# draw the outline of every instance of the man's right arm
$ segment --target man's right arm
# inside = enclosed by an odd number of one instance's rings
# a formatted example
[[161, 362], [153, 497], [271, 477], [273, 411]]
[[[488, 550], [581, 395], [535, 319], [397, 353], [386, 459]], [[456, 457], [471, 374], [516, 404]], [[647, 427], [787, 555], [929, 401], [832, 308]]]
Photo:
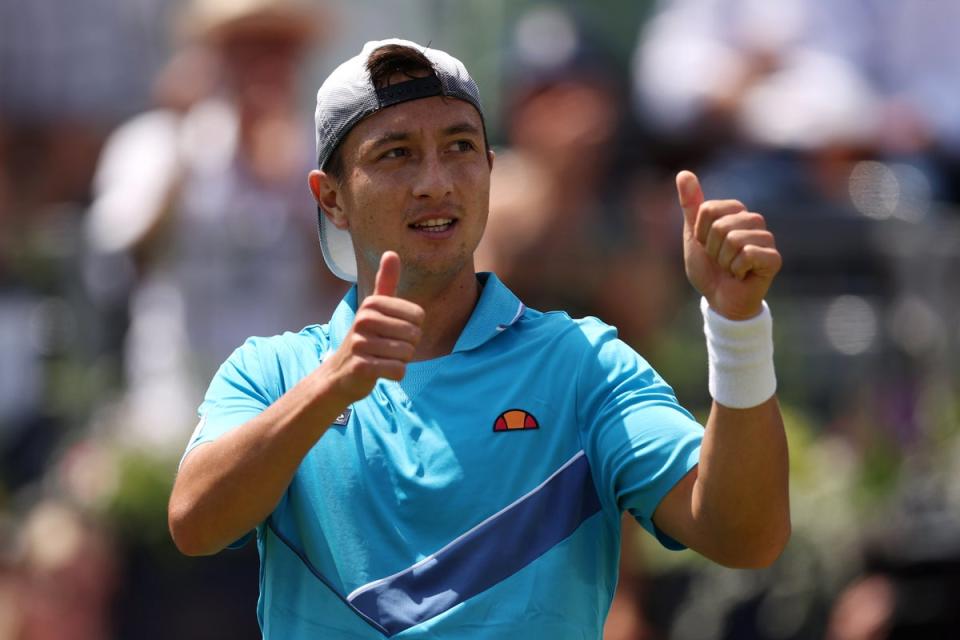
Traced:
[[188, 555], [208, 555], [219, 551], [257, 526], [275, 509], [303, 458], [345, 408], [369, 394], [379, 377], [400, 381], [420, 339], [424, 310], [411, 302], [395, 297], [400, 271], [399, 256], [388, 251], [382, 258], [373, 295], [367, 297], [359, 307], [352, 327], [338, 349], [315, 370], [257, 416], [213, 441], [199, 446], [188, 454], [181, 465], [169, 502], [168, 517], [171, 534], [178, 549]]

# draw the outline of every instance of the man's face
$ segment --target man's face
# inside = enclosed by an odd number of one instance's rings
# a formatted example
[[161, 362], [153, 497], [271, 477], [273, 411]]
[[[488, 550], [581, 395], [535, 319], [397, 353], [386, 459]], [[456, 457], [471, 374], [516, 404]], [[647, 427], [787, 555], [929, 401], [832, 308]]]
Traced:
[[387, 108], [363, 120], [353, 128], [341, 144], [344, 172], [338, 190], [339, 212], [331, 211], [335, 224], [350, 231], [357, 256], [359, 283], [371, 287], [383, 250], [395, 250], [401, 258], [406, 285], [415, 287], [419, 282], [451, 278], [467, 269], [473, 272], [473, 254], [481, 238], [488, 214], [491, 158], [486, 152], [481, 118], [472, 105], [461, 100], [436, 96], [410, 101]]

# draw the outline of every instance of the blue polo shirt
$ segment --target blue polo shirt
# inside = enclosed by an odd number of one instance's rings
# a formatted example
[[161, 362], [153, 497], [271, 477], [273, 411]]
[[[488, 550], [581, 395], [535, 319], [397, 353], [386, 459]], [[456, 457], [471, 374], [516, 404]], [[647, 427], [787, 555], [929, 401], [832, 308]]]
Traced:
[[[543, 313], [526, 308], [493, 274], [479, 274], [483, 292], [452, 353], [433, 360], [411, 363], [402, 382], [380, 380], [368, 397], [352, 405], [307, 454], [277, 508], [255, 531], [261, 563], [258, 617], [265, 638], [436, 638], [481, 639], [512, 637], [598, 640], [617, 581], [621, 512], [626, 509], [667, 547], [681, 548], [655, 528], [650, 518], [662, 498], [698, 462], [702, 429], [678, 403], [671, 389], [639, 355], [617, 338], [615, 329], [593, 318], [574, 320], [562, 312]], [[231, 355], [214, 377], [200, 410], [201, 422], [187, 450], [214, 439], [258, 414], [314, 369], [341, 342], [352, 324], [358, 299], [355, 287], [342, 301], [328, 324], [269, 338], [251, 338]]]

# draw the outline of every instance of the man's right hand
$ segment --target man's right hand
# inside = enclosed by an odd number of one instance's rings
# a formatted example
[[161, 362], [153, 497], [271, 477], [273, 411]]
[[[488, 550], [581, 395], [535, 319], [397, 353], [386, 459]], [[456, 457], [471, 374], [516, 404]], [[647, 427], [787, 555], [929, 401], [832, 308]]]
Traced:
[[353, 324], [339, 348], [316, 369], [259, 414], [210, 443], [193, 449], [184, 459], [173, 488], [168, 513], [171, 534], [178, 548], [187, 555], [205, 555], [217, 552], [263, 522], [276, 507], [305, 456], [344, 408], [370, 394], [378, 378], [401, 380], [416, 351], [425, 314], [420, 306], [396, 296], [401, 267], [399, 255], [387, 251], [382, 257], [373, 292], [359, 306]]
[[400, 381], [405, 374], [406, 364], [412, 360], [422, 334], [420, 329], [426, 313], [419, 305], [396, 296], [402, 264], [397, 253], [388, 250], [382, 255], [373, 294], [366, 297], [359, 306], [352, 326], [338, 349], [322, 364], [336, 394], [347, 405], [367, 397], [380, 377]]

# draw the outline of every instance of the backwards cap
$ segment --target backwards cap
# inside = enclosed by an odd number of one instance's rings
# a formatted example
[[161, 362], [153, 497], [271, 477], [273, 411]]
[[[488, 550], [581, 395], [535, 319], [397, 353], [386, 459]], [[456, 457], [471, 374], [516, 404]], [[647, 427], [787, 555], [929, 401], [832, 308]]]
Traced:
[[[366, 42], [359, 55], [348, 60], [335, 69], [318, 89], [315, 119], [318, 165], [322, 169], [338, 145], [358, 122], [381, 109], [407, 101], [441, 95], [465, 100], [474, 106], [483, 118], [478, 87], [459, 60], [440, 50], [427, 48], [410, 41], [399, 39]], [[434, 74], [378, 88], [374, 87], [366, 64], [374, 51], [387, 45], [401, 45], [420, 51], [432, 64]], [[344, 280], [355, 282], [357, 278], [356, 259], [349, 231], [336, 228], [318, 208], [318, 222], [320, 242], [325, 261], [334, 274]]]

